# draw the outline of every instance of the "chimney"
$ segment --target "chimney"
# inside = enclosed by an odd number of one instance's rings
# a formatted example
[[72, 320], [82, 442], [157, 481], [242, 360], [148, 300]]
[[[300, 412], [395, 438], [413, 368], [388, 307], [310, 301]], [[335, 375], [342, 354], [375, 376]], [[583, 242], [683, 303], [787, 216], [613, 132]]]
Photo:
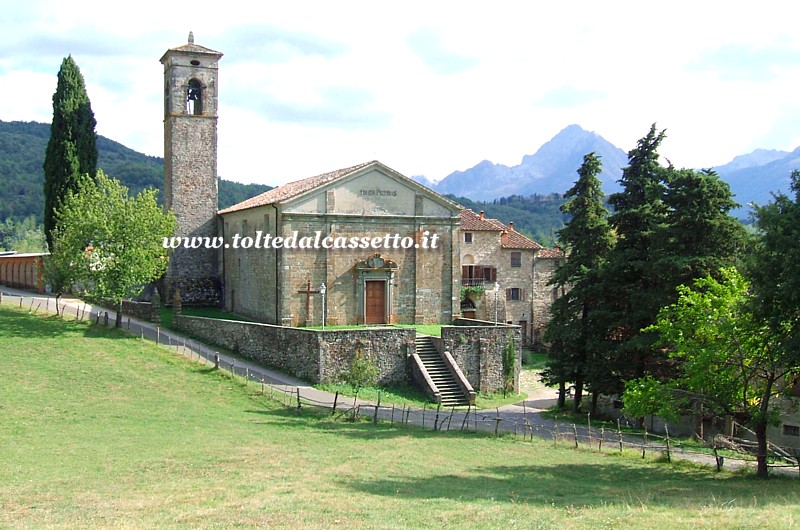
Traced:
[[506, 246], [508, 243], [508, 232], [504, 230], [504, 231], [501, 232], [501, 246]]
[[480, 212], [480, 220], [484, 220], [484, 212], [482, 209]]
[[514, 230], [514, 225], [513, 221], [509, 223], [509, 230], [513, 232]]

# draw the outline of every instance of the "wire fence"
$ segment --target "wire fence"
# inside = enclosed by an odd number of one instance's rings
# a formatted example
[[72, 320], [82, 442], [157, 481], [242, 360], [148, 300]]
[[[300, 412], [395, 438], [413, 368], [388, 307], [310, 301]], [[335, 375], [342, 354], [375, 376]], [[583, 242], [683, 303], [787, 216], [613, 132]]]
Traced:
[[[268, 370], [162, 328], [157, 324], [143, 322], [123, 316], [122, 327], [131, 334], [171, 348], [192, 359], [220, 370], [250, 386], [255, 386], [255, 390], [299, 414], [305, 411], [356, 418], [368, 418], [374, 424], [382, 422], [403, 427], [412, 426], [436, 432], [477, 432], [516, 437], [523, 440], [546, 439], [554, 443], [597, 452], [635, 452], [643, 458], [654, 455], [669, 461], [675, 459], [688, 460], [713, 467], [737, 469], [755, 465], [755, 457], [751, 453], [731, 451], [729, 442], [704, 448], [671, 438], [668, 431], [664, 435], [624, 430], [618, 421], [615, 428], [607, 424], [593, 425], [588, 414], [586, 424], [543, 419], [538, 409], [528, 410], [523, 403], [523, 412], [502, 410], [479, 410], [474, 407], [444, 407], [434, 404], [420, 408], [407, 405], [381, 404], [380, 393], [376, 403], [362, 402], [350, 396], [328, 393], [308, 386], [287, 384]], [[86, 320], [108, 326], [115, 325], [115, 312], [75, 300], [67, 300], [59, 303], [58, 313], [66, 320]], [[18, 296], [0, 292], [0, 304], [15, 305], [32, 313], [56, 313], [55, 300], [51, 298]], [[800, 455], [795, 448], [782, 448], [772, 445], [769, 467], [783, 473], [800, 473]], [[742, 452], [752, 448], [752, 440], [736, 439], [736, 445]]]

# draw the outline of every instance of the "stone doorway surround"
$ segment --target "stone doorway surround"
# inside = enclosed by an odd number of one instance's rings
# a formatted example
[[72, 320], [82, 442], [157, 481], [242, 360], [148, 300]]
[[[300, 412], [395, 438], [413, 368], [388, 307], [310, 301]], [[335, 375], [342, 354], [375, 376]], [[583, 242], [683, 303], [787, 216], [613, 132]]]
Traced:
[[370, 324], [386, 324], [393, 323], [393, 282], [398, 266], [393, 261], [384, 259], [377, 253], [367, 259], [356, 264], [357, 280], [356, 292], [359, 299], [359, 319], [361, 323]]

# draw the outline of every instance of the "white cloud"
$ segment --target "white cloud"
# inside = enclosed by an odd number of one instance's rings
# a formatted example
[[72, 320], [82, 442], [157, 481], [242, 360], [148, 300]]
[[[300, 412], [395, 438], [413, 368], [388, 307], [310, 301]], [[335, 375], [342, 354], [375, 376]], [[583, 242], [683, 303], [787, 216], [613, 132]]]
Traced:
[[268, 3], [255, 10], [250, 3], [233, 0], [226, 2], [169, 3], [145, 1], [128, 5], [122, 17], [117, 5], [96, 1], [71, 2], [35, 1], [7, 7], [0, 28], [0, 119], [49, 121], [56, 74], [62, 58], [71, 52], [82, 69], [97, 118], [99, 133], [152, 156], [163, 154], [160, 57], [167, 48], [182, 44], [192, 29], [197, 43], [224, 52], [220, 67], [219, 174], [226, 178], [275, 184], [376, 158], [404, 173], [437, 179], [485, 160], [514, 165], [567, 125], [577, 123], [629, 151], [654, 121], [668, 132], [661, 151], [679, 166], [698, 167], [719, 164], [756, 147], [787, 149], [800, 139], [796, 98], [800, 65], [791, 59], [800, 53], [790, 5], [775, 2], [718, 4], [680, 1], [662, 5], [630, 1], [607, 3], [584, 1], [566, 3], [445, 1], [386, 4], [365, 1]]

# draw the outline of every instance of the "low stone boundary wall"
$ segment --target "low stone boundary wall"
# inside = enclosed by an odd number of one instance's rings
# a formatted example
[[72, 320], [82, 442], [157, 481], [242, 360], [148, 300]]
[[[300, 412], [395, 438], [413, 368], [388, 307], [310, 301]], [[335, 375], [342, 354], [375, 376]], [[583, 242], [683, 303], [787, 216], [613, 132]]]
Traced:
[[349, 368], [356, 351], [360, 350], [365, 357], [373, 361], [378, 368], [378, 383], [384, 385], [410, 382], [407, 357], [414, 352], [415, 330], [395, 328], [340, 330], [312, 330], [263, 324], [177, 315], [172, 322], [179, 329], [202, 339], [238, 353], [245, 357], [311, 382], [337, 383]]
[[521, 329], [518, 325], [498, 324], [470, 319], [457, 319], [454, 326], [446, 326], [442, 328], [442, 349], [449, 351], [471, 385], [480, 392], [487, 393], [502, 391], [504, 386], [503, 367], [503, 352], [509, 340], [513, 339], [516, 352], [515, 357], [514, 386], [515, 392], [519, 392], [519, 375], [521, 368]]
[[[138, 319], [156, 323], [160, 323], [160, 305], [154, 304], [150, 302], [139, 302], [127, 300], [123, 300], [122, 305], [122, 313]], [[113, 307], [113, 305], [109, 305], [109, 307]]]

